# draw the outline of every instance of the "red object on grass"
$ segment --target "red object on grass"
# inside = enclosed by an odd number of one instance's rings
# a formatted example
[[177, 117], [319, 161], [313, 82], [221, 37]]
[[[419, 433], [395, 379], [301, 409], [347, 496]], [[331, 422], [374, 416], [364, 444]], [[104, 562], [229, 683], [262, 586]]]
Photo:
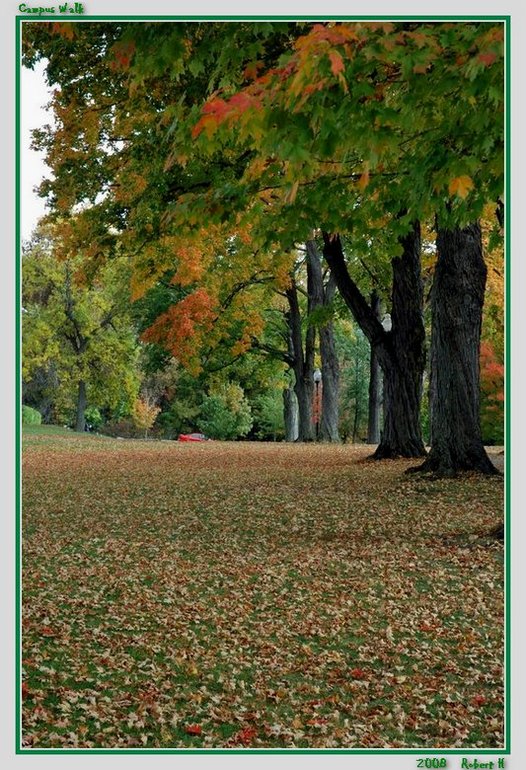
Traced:
[[189, 434], [180, 434], [178, 440], [184, 442], [200, 442], [209, 440], [204, 434], [198, 433], [193, 433]]

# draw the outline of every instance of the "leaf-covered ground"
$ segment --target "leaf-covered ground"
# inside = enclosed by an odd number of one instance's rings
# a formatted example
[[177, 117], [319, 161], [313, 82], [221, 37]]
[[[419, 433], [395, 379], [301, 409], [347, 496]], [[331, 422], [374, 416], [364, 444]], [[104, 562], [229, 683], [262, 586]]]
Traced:
[[182, 444], [175, 442], [122, 441], [33, 430], [26, 439], [23, 456], [23, 745], [27, 747], [356, 747], [499, 747], [503, 745], [503, 546], [483, 535], [503, 517], [503, 478], [468, 477], [437, 482], [402, 474], [411, 462], [367, 462], [368, 447], [235, 443]]

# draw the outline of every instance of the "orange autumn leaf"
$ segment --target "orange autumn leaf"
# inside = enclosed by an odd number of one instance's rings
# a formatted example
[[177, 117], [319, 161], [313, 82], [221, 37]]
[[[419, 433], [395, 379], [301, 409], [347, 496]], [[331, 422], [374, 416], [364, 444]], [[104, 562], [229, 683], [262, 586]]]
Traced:
[[370, 174], [368, 166], [367, 165], [364, 171], [360, 177], [358, 181], [358, 186], [362, 192], [363, 192], [368, 185], [370, 180]]
[[491, 66], [498, 58], [496, 53], [490, 51], [485, 53], [480, 53], [478, 57], [479, 61], [483, 63], [487, 67]]
[[72, 41], [75, 37], [75, 30], [73, 24], [69, 23], [54, 22], [52, 25], [52, 30], [53, 34], [59, 34], [64, 38]]
[[465, 199], [470, 191], [474, 186], [473, 180], [467, 175], [462, 175], [451, 180], [449, 184], [449, 191], [450, 195], [456, 195], [460, 198]]
[[336, 76], [344, 70], [344, 62], [342, 56], [336, 51], [334, 50], [329, 52], [329, 57], [331, 64], [331, 69], [332, 73]]

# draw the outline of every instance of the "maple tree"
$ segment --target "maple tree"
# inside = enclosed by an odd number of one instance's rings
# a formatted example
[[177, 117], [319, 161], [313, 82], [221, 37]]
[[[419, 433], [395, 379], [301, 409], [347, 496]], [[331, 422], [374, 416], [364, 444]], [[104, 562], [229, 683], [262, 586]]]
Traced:
[[[364, 75], [369, 75], [369, 92], [365, 91], [358, 111], [353, 99], [340, 99], [351, 108], [344, 140], [331, 147], [332, 160], [336, 149], [348, 148], [351, 173], [347, 175], [366, 196], [378, 200], [393, 213], [403, 209], [414, 218], [435, 214], [446, 241], [460, 244], [466, 223], [479, 217], [486, 199], [497, 200], [502, 191], [503, 105], [502, 66], [503, 25], [462, 24], [454, 38], [448, 25], [375, 25], [371, 36], [371, 25], [336, 25], [318, 25], [298, 40], [286, 66], [266, 74], [242, 92], [244, 97], [209, 101], [194, 131], [195, 137], [206, 131], [211, 136], [224, 124], [230, 129], [242, 119], [240, 132], [252, 146], [269, 153], [276, 136], [261, 133], [261, 122], [257, 115], [262, 106], [284, 107], [306, 119], [311, 133], [302, 137], [302, 150], [322, 160], [325, 148], [319, 137], [326, 138], [334, 113], [342, 124], [342, 108], [327, 109], [332, 93], [318, 63], [326, 57], [326, 67], [346, 95]], [[436, 385], [431, 391], [435, 402], [432, 458], [424, 467], [449, 472], [468, 467], [492, 473], [493, 467], [484, 454], [478, 424], [478, 365], [462, 370], [454, 361], [459, 344], [449, 330], [435, 329], [433, 354]], [[285, 177], [292, 185], [285, 195], [285, 203], [296, 202], [299, 185], [319, 182], [312, 173], [312, 163], [304, 157], [286, 163]], [[473, 335], [462, 340], [469, 345], [469, 356], [477, 362], [484, 288], [482, 284], [471, 319], [466, 313], [459, 325], [473, 324]], [[447, 288], [460, 294], [466, 290], [461, 278], [463, 270], [475, 276], [480, 267], [469, 257], [470, 251], [460, 246], [457, 278]], [[452, 432], [450, 425], [461, 425], [459, 390], [472, 399], [467, 409], [474, 421], [464, 433], [475, 437], [464, 443], [460, 430]], [[478, 107], [466, 116], [463, 103], [459, 114], [450, 101], [459, 83], [469, 103]], [[440, 269], [435, 290], [434, 326], [439, 326], [443, 318], [438, 308], [449, 300], [441, 294]], [[415, 444], [404, 442], [394, 450], [423, 454], [423, 445], [417, 431]], [[452, 381], [441, 383], [439, 374], [443, 365], [455, 372]], [[318, 101], [322, 102], [328, 117], [320, 128]], [[398, 182], [385, 191], [385, 174]], [[448, 401], [449, 420], [442, 415], [440, 405]], [[389, 434], [389, 405], [393, 399], [387, 395], [387, 429]], [[257, 114], [252, 125], [246, 117], [250, 111]], [[437, 339], [446, 341], [439, 353], [436, 349]], [[460, 296], [455, 312], [462, 315]], [[465, 172], [477, 173], [477, 183]], [[384, 454], [392, 452], [388, 439]], [[391, 395], [404, 392], [398, 385]], [[371, 139], [370, 124], [377, 128]], [[373, 33], [381, 26], [381, 38]], [[402, 350], [414, 347], [403, 343]], [[371, 183], [371, 168], [376, 176]], [[416, 410], [412, 407], [414, 427]], [[361, 165], [361, 175], [354, 171]], [[353, 55], [359, 46], [360, 56]]]
[[384, 423], [380, 441], [374, 456], [378, 459], [401, 456], [417, 457], [426, 454], [421, 434], [420, 407], [422, 388], [422, 378], [425, 361], [425, 333], [422, 316], [422, 285], [420, 275], [420, 224], [415, 222], [411, 233], [401, 239], [403, 246], [403, 256], [393, 259], [392, 329], [385, 330], [374, 311], [351, 278], [347, 270], [340, 238], [324, 233], [324, 254], [333, 272], [341, 294], [375, 351], [384, 376]]
[[477, 470], [490, 474], [497, 472], [483, 446], [480, 418], [479, 362], [482, 315], [486, 277], [486, 267], [482, 255], [482, 239], [480, 225], [476, 223], [465, 227], [446, 230], [439, 227], [437, 241], [438, 258], [433, 282], [432, 299], [433, 324], [431, 342], [431, 451], [422, 468], [444, 475], [454, 474], [458, 470]]

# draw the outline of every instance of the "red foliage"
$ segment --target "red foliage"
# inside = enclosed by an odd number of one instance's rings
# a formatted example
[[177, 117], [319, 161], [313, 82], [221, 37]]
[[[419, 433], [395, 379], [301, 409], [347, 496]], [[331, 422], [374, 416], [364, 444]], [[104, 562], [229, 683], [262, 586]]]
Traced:
[[216, 316], [211, 298], [205, 289], [199, 288], [178, 303], [172, 306], [164, 313], [143, 333], [142, 338], [145, 342], [155, 342], [162, 345], [184, 364], [186, 365], [194, 358], [198, 339], [210, 331]]
[[359, 668], [355, 668], [350, 671], [350, 673], [351, 677], [355, 679], [365, 679], [367, 675], [365, 671]]
[[52, 33], [57, 34], [68, 40], [73, 40], [75, 37], [75, 30], [73, 24], [69, 23], [53, 22], [51, 25]]
[[479, 61], [480, 61], [487, 67], [491, 66], [498, 58], [496, 53], [492, 52], [485, 53], [480, 53], [478, 57]]
[[503, 436], [504, 410], [504, 365], [499, 361], [491, 342], [483, 341], [480, 347], [480, 383], [481, 405], [481, 421], [483, 436], [486, 441], [494, 441], [501, 443]]
[[504, 399], [504, 365], [498, 361], [491, 343], [487, 341], [482, 341], [480, 348], [480, 379], [481, 389], [484, 395], [491, 401], [497, 401], [502, 402]]
[[235, 734], [234, 739], [234, 743], [240, 743], [244, 745], [249, 745], [252, 741], [257, 735], [258, 731], [253, 727], [246, 727]]
[[192, 130], [192, 137], [196, 138], [207, 128], [214, 129], [223, 123], [237, 118], [251, 108], [258, 109], [261, 105], [259, 97], [247, 89], [234, 95], [227, 101], [216, 96], [204, 104], [202, 111], [202, 116]]
[[110, 65], [116, 70], [123, 70], [128, 68], [135, 52], [135, 42], [131, 40], [129, 41], [119, 41], [112, 47], [113, 61]]
[[337, 76], [341, 72], [344, 70], [344, 64], [342, 56], [338, 52], [333, 50], [329, 52], [329, 57], [331, 64], [331, 70], [333, 74]]

